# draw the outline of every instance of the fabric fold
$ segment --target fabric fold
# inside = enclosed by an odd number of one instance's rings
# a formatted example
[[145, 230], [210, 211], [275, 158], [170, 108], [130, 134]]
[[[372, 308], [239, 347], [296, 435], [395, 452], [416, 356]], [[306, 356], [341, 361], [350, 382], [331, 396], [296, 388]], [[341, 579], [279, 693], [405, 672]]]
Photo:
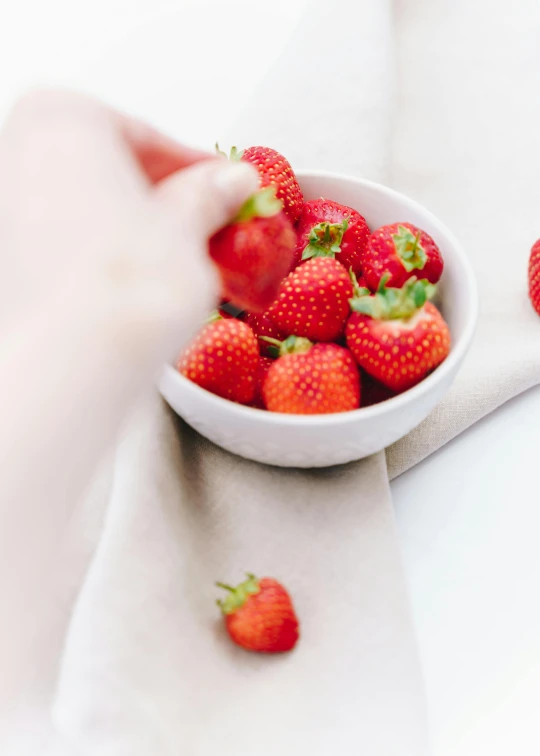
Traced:
[[[354, 753], [361, 744], [369, 744], [370, 754], [425, 754], [426, 725], [421, 680], [387, 484], [383, 454], [347, 466], [315, 471], [278, 470], [235, 457], [207, 442], [155, 402], [136, 418], [119, 451], [116, 479], [104, 532], [72, 619], [54, 717], [62, 732], [92, 752], [124, 754], [177, 753], [214, 754], [217, 747], [226, 754], [327, 753], [338, 745], [342, 753]], [[274, 658], [247, 654], [230, 643], [215, 605], [217, 579], [240, 580], [246, 570], [280, 577], [292, 592], [301, 623], [301, 640], [292, 654]]]

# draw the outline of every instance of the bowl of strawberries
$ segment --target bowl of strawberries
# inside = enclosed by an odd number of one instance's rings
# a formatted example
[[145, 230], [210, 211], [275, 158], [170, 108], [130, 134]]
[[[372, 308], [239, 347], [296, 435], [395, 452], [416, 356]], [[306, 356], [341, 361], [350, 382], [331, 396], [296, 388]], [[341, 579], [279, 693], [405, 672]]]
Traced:
[[463, 249], [448, 228], [420, 204], [396, 191], [367, 180], [319, 171], [294, 171], [286, 159], [273, 149], [254, 147], [231, 157], [251, 162], [259, 169], [261, 189], [245, 203], [234, 220], [210, 239], [209, 253], [220, 273], [221, 290], [216, 297], [217, 308], [175, 364], [165, 366], [159, 389], [168, 403], [189, 425], [218, 445], [241, 456], [267, 464], [288, 467], [325, 467], [367, 457], [400, 439], [426, 418], [448, 391], [470, 346], [477, 318], [478, 298], [474, 274]]

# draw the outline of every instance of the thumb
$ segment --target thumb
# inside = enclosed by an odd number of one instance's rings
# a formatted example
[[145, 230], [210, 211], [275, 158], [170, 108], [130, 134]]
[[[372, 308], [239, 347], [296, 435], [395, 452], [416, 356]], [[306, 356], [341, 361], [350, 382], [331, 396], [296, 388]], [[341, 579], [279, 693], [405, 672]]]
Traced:
[[175, 173], [159, 184], [154, 191], [155, 199], [162, 207], [173, 211], [185, 234], [190, 232], [191, 238], [205, 240], [229, 221], [236, 213], [245, 200], [258, 188], [259, 178], [256, 169], [248, 163], [238, 162], [231, 162], [222, 158], [217, 158], [198, 163]]

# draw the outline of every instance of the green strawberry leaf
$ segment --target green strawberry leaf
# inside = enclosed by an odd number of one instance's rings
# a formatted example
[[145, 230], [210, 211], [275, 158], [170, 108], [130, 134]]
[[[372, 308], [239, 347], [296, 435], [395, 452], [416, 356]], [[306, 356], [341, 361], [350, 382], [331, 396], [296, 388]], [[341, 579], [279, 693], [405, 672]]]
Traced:
[[353, 290], [355, 298], [357, 297], [366, 296], [370, 294], [370, 290], [366, 287], [360, 287], [356, 276], [351, 266], [348, 271], [351, 282], [353, 286]]
[[435, 296], [437, 287], [426, 280], [418, 280], [414, 277], [408, 280], [402, 288], [386, 287], [385, 282], [388, 277], [384, 277], [376, 294], [354, 296], [350, 301], [352, 311], [368, 315], [373, 318], [381, 320], [400, 319], [408, 319], [421, 309], [427, 301]]
[[207, 325], [215, 322], [222, 319], [222, 317], [218, 310], [216, 309], [211, 312], [208, 316], [205, 321], [205, 325]]
[[346, 217], [341, 223], [336, 223], [322, 222], [312, 227], [308, 239], [308, 244], [305, 248], [302, 255], [302, 260], [305, 260], [318, 257], [329, 257], [334, 258], [341, 250], [341, 245], [343, 237], [348, 227], [348, 221]]
[[291, 335], [282, 341], [269, 337], [263, 336], [259, 336], [260, 340], [264, 341], [269, 344], [279, 352], [276, 356], [283, 356], [287, 354], [297, 354], [307, 352], [312, 346], [312, 342], [307, 338]]
[[256, 217], [270, 217], [278, 214], [283, 209], [283, 205], [281, 201], [277, 199], [274, 187], [270, 186], [256, 192], [247, 199], [238, 212], [232, 223], [240, 223], [247, 222]]
[[231, 614], [244, 605], [250, 595], [255, 595], [260, 591], [259, 580], [253, 575], [248, 573], [245, 581], [234, 587], [224, 583], [217, 582], [216, 586], [222, 588], [229, 592], [223, 601], [218, 600], [217, 603], [224, 614]]
[[220, 156], [228, 159], [232, 161], [240, 161], [242, 157], [244, 153], [243, 149], [240, 151], [234, 146], [231, 148], [230, 155], [228, 155], [220, 149], [217, 141], [215, 144], [216, 153]]

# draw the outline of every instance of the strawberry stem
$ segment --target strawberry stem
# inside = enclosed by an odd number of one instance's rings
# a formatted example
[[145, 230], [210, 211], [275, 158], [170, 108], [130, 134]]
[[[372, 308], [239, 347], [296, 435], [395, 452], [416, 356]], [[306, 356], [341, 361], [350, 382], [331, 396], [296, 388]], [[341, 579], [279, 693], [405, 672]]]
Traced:
[[216, 582], [215, 585], [228, 591], [234, 592], [235, 588], [227, 584], [219, 582]]
[[279, 340], [271, 337], [265, 336], [259, 336], [259, 339], [264, 341], [280, 349], [282, 345], [282, 341]]

